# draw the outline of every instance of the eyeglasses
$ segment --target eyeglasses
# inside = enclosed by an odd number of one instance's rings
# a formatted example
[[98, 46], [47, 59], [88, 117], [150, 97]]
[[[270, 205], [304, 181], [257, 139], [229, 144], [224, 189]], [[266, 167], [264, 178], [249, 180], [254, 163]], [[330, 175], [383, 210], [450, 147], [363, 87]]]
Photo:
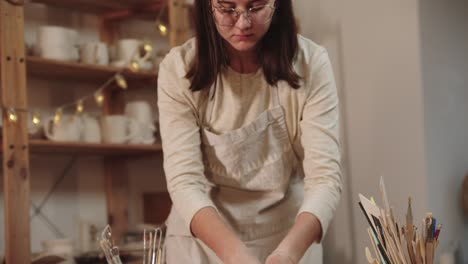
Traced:
[[237, 21], [241, 15], [245, 14], [247, 19], [252, 23], [261, 24], [265, 24], [269, 22], [272, 18], [275, 9], [277, 8], [272, 5], [268, 4], [264, 5], [252, 7], [244, 11], [238, 11], [233, 8], [217, 7], [213, 7], [219, 13], [219, 17], [215, 15], [215, 20], [219, 26], [223, 26], [230, 27], [234, 26]]

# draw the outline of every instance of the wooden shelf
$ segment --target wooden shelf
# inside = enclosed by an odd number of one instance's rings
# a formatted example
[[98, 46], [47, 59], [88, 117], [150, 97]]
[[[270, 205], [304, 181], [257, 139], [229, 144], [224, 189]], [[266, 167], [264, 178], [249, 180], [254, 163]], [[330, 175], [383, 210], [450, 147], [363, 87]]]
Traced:
[[99, 15], [106, 15], [110, 17], [115, 17], [117, 18], [133, 16], [146, 19], [154, 19], [157, 17], [159, 10], [165, 6], [168, 0], [33, 0], [33, 2], [45, 4], [51, 6], [70, 9], [83, 12], [92, 13]]
[[163, 150], [160, 144], [146, 145], [136, 145], [114, 144], [94, 144], [70, 142], [55, 142], [44, 140], [29, 140], [30, 150], [31, 154], [64, 154], [69, 155], [92, 156], [133, 156], [154, 155], [159, 153]]
[[[27, 57], [27, 71], [28, 75], [44, 78], [44, 77], [48, 78], [86, 81], [93, 82], [105, 82], [117, 72], [121, 70], [119, 67], [91, 65], [75, 62], [66, 62], [35, 57]], [[128, 82], [142, 82], [151, 85], [157, 85], [157, 73], [149, 71], [133, 72], [129, 70], [125, 70], [123, 74]]]

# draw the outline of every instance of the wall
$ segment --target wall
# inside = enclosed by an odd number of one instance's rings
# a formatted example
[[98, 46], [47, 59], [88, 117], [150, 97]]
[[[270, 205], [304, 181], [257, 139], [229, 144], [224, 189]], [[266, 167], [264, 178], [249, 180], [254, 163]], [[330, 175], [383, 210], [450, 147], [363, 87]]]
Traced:
[[329, 51], [337, 78], [341, 100], [344, 140], [343, 159], [345, 170], [345, 190], [333, 224], [326, 239], [325, 258], [326, 263], [365, 263], [364, 248], [371, 245], [366, 232], [367, 222], [358, 207], [358, 193], [379, 198], [379, 177], [384, 176], [386, 182], [390, 203], [395, 206], [397, 219], [403, 222], [408, 198], [411, 194], [416, 217], [423, 216], [427, 207], [427, 182], [425, 175], [422, 86], [421, 82], [418, 9], [418, 2], [405, 0], [377, 2], [368, 0], [354, 1], [316, 1], [295, 1], [296, 8], [301, 24], [302, 33], [325, 46]]
[[463, 248], [465, 259], [468, 259], [468, 220], [461, 215], [459, 201], [461, 180], [467, 171], [468, 150], [466, 137], [468, 104], [467, 74], [468, 70], [467, 34], [468, 4], [463, 0], [441, 1], [432, 0], [416, 1], [354, 1], [330, 0], [294, 1], [303, 34], [326, 47], [329, 51], [338, 82], [343, 112], [345, 183], [343, 199], [325, 242], [326, 263], [364, 263], [364, 247], [370, 245], [364, 230], [366, 223], [356, 204], [358, 192], [378, 197], [378, 177], [382, 174], [385, 178], [391, 203], [397, 207], [397, 214], [402, 222], [406, 205], [406, 197], [412, 195], [416, 219], [422, 218], [426, 211], [432, 211], [444, 224], [439, 253], [449, 250], [452, 241], [459, 241]]
[[[98, 158], [78, 158], [73, 164], [69, 172], [45, 205], [43, 209], [44, 215], [66, 236], [78, 240], [80, 232], [80, 225], [84, 223], [96, 225], [101, 228], [107, 223], [102, 169], [102, 161]], [[35, 43], [37, 28], [42, 25], [58, 25], [71, 27], [80, 31], [80, 43], [99, 40], [97, 17], [53, 8], [46, 8], [41, 5], [28, 3], [25, 8], [26, 23], [25, 28], [25, 41], [29, 44]], [[130, 195], [129, 199], [130, 209], [130, 227], [133, 228], [142, 223], [143, 215], [142, 193], [149, 191], [160, 191], [165, 189], [165, 183], [162, 170], [161, 155], [130, 161], [128, 165]], [[73, 101], [82, 96], [92, 93], [99, 84], [38, 79], [28, 79], [29, 106], [40, 109], [51, 114], [56, 106]], [[73, 157], [65, 156], [31, 155], [31, 199], [34, 204], [39, 205], [66, 167], [70, 164]], [[167, 39], [158, 36], [154, 22], [127, 21], [121, 25], [121, 36], [144, 39], [152, 42], [156, 50], [169, 48], [169, 44]], [[33, 252], [41, 251], [40, 241], [57, 238], [58, 235], [43, 218], [35, 216], [31, 222], [31, 244]], [[156, 111], [156, 87], [147, 87], [137, 91], [127, 91], [126, 96], [126, 101], [139, 100], [148, 100]], [[0, 252], [4, 251], [5, 246], [4, 231], [3, 186], [3, 179], [0, 178], [0, 232]], [[98, 108], [90, 106], [86, 111], [98, 112]], [[75, 243], [78, 249], [79, 243]]]
[[[340, 0], [328, 0], [324, 1], [316, 0], [306, 0], [300, 1], [296, 0], [294, 3], [294, 9], [300, 29], [301, 34], [326, 48], [333, 66], [340, 100], [341, 114], [344, 115], [345, 107], [345, 102], [344, 93], [345, 85], [342, 80], [343, 76], [343, 66], [341, 24], [341, 13], [342, 5]], [[352, 246], [353, 242], [353, 220], [351, 217], [353, 207], [355, 204], [351, 198], [350, 189], [350, 180], [348, 172], [348, 168], [347, 155], [343, 155], [343, 189], [342, 198], [324, 241], [324, 263], [353, 263], [354, 253]], [[346, 125], [343, 117], [341, 120], [341, 136], [344, 143], [342, 146], [343, 153], [346, 153], [347, 145], [345, 141]]]
[[[344, 62], [345, 120], [347, 126], [346, 137], [348, 148], [349, 172], [351, 183], [351, 197], [356, 205], [358, 193], [379, 198], [379, 176], [385, 177], [390, 203], [395, 206], [397, 220], [403, 221], [406, 210], [408, 196], [412, 196], [415, 219], [422, 217], [427, 207], [427, 198], [424, 155], [423, 106], [421, 84], [418, 7], [418, 2], [414, 0], [378, 1], [364, 0], [360, 1], [343, 1], [342, 28]], [[365, 229], [367, 223], [355, 205], [353, 213], [355, 236], [353, 246], [356, 253], [355, 263], [365, 263], [364, 248], [371, 245]]]
[[462, 216], [460, 201], [460, 192], [462, 181], [468, 170], [468, 142], [467, 138], [468, 124], [468, 74], [468, 2], [461, 0], [438, 1], [434, 0], [420, 0], [421, 10], [421, 32], [423, 83], [425, 113], [426, 149], [429, 202], [430, 207], [443, 225], [440, 248], [441, 252], [451, 250], [453, 241], [458, 241], [464, 248], [464, 256], [468, 264], [468, 220]]

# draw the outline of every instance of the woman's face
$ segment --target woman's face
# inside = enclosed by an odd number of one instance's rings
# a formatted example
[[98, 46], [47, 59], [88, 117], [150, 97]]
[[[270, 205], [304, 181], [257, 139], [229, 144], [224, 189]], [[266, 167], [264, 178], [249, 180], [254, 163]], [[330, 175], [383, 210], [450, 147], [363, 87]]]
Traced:
[[249, 51], [253, 51], [257, 44], [269, 29], [274, 11], [274, 0], [211, 0], [212, 13], [216, 24], [217, 29], [222, 38], [234, 49], [242, 52]]

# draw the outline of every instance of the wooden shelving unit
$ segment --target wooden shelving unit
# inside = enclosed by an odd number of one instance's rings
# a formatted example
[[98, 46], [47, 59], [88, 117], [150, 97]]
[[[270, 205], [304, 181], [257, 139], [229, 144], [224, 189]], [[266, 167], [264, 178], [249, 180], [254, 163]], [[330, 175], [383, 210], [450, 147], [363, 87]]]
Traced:
[[[30, 154], [58, 155], [98, 156], [103, 157], [104, 172], [104, 187], [106, 195], [107, 213], [108, 222], [112, 226], [113, 236], [116, 240], [128, 229], [128, 177], [126, 165], [128, 158], [141, 155], [153, 155], [161, 152], [161, 145], [132, 145], [88, 144], [65, 142], [54, 142], [42, 140], [29, 140], [27, 125], [23, 112], [16, 122], [7, 122], [5, 109], [3, 115], [1, 146], [4, 188], [5, 236], [6, 246], [5, 255], [7, 264], [29, 264], [31, 260], [30, 250], [31, 242], [29, 214], [30, 204], [30, 185], [31, 169], [29, 165]], [[27, 77], [34, 77], [53, 80], [60, 79], [94, 82], [98, 85], [112, 77], [119, 69], [112, 67], [95, 66], [69, 62], [62, 62], [34, 57], [27, 57], [24, 48], [24, 5], [28, 1], [18, 0], [0, 0], [0, 55], [0, 79], [1, 105], [7, 105], [16, 109], [28, 109]], [[31, 0], [33, 2], [80, 12], [89, 12], [98, 15], [98, 29], [101, 41], [111, 44], [119, 38], [119, 21], [129, 18], [155, 19], [166, 6], [169, 11], [160, 18], [169, 24], [169, 39], [171, 46], [179, 45], [187, 39], [190, 26], [185, 0]], [[123, 91], [117, 90], [108, 91], [103, 107], [103, 113], [108, 114], [122, 113], [125, 105]], [[142, 83], [156, 86], [158, 75], [154, 72], [135, 72], [125, 71], [123, 73], [132, 88], [134, 83]]]
[[102, 16], [129, 16], [147, 19], [156, 19], [159, 10], [167, 5], [168, 0], [33, 0], [33, 2], [45, 4], [51, 6], [70, 9], [77, 11], [92, 13]]
[[50, 154], [90, 156], [103, 156], [111, 157], [119, 156], [123, 157], [128, 156], [139, 156], [154, 155], [160, 153], [162, 149], [161, 144], [145, 145], [136, 145], [114, 144], [95, 144], [68, 142], [55, 142], [44, 140], [29, 140], [30, 154]]
[[[86, 81], [93, 82], [103, 82], [109, 79], [117, 72], [123, 69], [110, 66], [105, 66], [91, 65], [75, 62], [66, 62], [41, 58], [39, 57], [28, 57], [26, 61], [26, 67], [28, 75], [43, 78], [48, 78]], [[145, 71], [133, 72], [129, 70], [125, 70], [123, 73], [128, 82], [132, 82], [145, 83], [149, 85], [157, 85], [157, 72]]]
[[[29, 142], [30, 154], [51, 154], [65, 155], [88, 156], [111, 157], [123, 157], [146, 156], [155, 155], [162, 152], [162, 145], [160, 144], [143, 145], [127, 144], [116, 144], [94, 143], [66, 142], [56, 142], [47, 140], [35, 139], [30, 139]], [[0, 156], [2, 153], [0, 148], [0, 150]]]

